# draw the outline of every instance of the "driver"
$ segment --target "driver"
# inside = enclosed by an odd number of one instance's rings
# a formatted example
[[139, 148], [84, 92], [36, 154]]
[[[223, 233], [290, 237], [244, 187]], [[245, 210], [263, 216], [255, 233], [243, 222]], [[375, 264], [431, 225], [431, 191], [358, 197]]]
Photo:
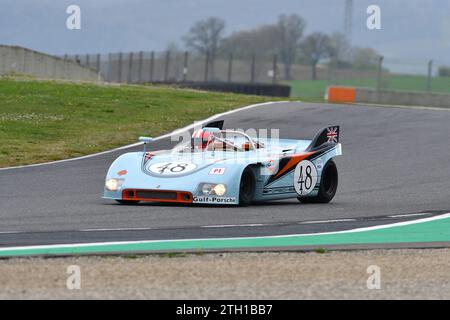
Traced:
[[210, 137], [211, 137], [211, 133], [207, 131], [202, 129], [199, 129], [193, 132], [191, 139], [191, 145], [192, 149], [196, 149], [203, 150], [206, 148]]

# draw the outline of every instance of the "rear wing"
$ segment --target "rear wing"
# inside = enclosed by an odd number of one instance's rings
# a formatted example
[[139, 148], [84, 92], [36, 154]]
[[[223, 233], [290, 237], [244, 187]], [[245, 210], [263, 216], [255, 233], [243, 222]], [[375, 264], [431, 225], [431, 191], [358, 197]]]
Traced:
[[306, 151], [314, 151], [323, 147], [332, 146], [338, 144], [340, 140], [340, 126], [331, 126], [325, 128], [316, 134], [315, 136], [308, 147], [307, 147]]

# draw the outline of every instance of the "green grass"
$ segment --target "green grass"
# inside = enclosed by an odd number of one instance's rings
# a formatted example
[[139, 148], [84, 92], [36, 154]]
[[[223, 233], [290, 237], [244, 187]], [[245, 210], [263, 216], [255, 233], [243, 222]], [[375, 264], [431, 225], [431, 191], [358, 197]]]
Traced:
[[139, 136], [157, 136], [209, 116], [246, 105], [273, 100], [273, 98], [221, 93], [216, 93], [152, 86], [104, 86], [92, 84], [78, 84], [66, 82], [0, 79], [0, 167], [37, 163], [69, 158], [93, 153], [136, 142]]
[[[316, 101], [323, 101], [326, 88], [329, 85], [345, 85], [363, 87], [376, 88], [376, 79], [373, 78], [369, 79], [362, 79], [354, 79], [333, 81], [321, 80], [313, 81], [309, 80], [301, 81], [292, 81], [286, 82], [292, 87], [291, 96], [294, 97]], [[412, 91], [425, 91], [427, 78], [426, 76], [414, 75], [388, 75], [383, 77], [382, 82], [382, 87], [388, 89]], [[450, 78], [439, 77], [435, 77], [432, 79], [431, 92], [450, 93]]]

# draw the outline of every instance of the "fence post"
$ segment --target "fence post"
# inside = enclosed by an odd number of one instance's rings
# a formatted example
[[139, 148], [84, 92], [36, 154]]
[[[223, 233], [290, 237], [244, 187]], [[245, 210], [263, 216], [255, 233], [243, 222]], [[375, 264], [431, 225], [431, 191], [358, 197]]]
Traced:
[[122, 52], [119, 52], [118, 63], [118, 82], [121, 83], [122, 81]]
[[131, 52], [129, 53], [128, 70], [128, 77], [127, 81], [128, 83], [132, 83], [132, 73], [133, 57], [133, 52]]
[[81, 65], [79, 58], [79, 55], [77, 54], [75, 54], [74, 58], [76, 63], [80, 65]]
[[206, 53], [205, 62], [205, 67], [204, 82], [208, 82], [209, 78], [209, 69], [208, 71], [209, 65], [209, 58], [210, 60], [209, 52]]
[[334, 59], [330, 59], [330, 62], [328, 66], [327, 78], [327, 82], [329, 86], [330, 85], [332, 81], [333, 77], [333, 73], [335, 65], [335, 63], [338, 64], [334, 61], [338, 59], [332, 58]]
[[106, 67], [106, 77], [107, 81], [114, 81], [114, 79], [112, 73], [112, 53], [109, 53], [108, 56], [108, 61]]
[[231, 82], [232, 74], [233, 55], [233, 53], [231, 52], [229, 54], [228, 69], [228, 73], [227, 80], [229, 84]]
[[255, 67], [256, 59], [256, 55], [257, 54], [253, 53], [251, 59], [251, 83], [255, 83]]
[[139, 52], [138, 61], [138, 83], [141, 83], [142, 81], [142, 75], [143, 59], [143, 52], [141, 51]]
[[433, 60], [430, 60], [428, 64], [428, 73], [427, 82], [426, 91], [429, 92], [431, 91], [432, 72], [433, 62]]
[[184, 59], [183, 76], [183, 82], [186, 82], [187, 80], [188, 66], [188, 62], [189, 52], [187, 51], [185, 51], [184, 55]]
[[166, 54], [165, 65], [164, 78], [164, 82], [167, 82], [168, 80], [169, 73], [170, 59], [170, 51], [168, 50]]
[[115, 80], [114, 77], [113, 72], [112, 57], [112, 53], [109, 53], [108, 56], [107, 69], [106, 74], [107, 72], [107, 81], [109, 81], [113, 82]]
[[379, 57], [379, 58], [377, 74], [377, 90], [378, 92], [381, 88], [382, 72], [382, 66], [384, 57], [382, 56]]
[[96, 57], [96, 68], [97, 72], [100, 72], [100, 65], [101, 59], [101, 55], [98, 53]]
[[89, 67], [90, 63], [90, 54], [86, 54], [85, 64], [87, 64], [84, 66]]
[[278, 55], [274, 54], [273, 59], [273, 76], [272, 80], [273, 84], [276, 84], [277, 80], [277, 56]]
[[153, 50], [151, 53], [150, 62], [150, 82], [153, 82], [154, 70], [154, 58], [155, 54]]

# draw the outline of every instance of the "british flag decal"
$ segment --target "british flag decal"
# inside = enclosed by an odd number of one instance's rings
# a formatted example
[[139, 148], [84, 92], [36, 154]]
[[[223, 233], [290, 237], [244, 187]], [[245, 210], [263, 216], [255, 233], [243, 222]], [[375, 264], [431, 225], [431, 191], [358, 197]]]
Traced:
[[329, 127], [328, 129], [327, 127], [327, 132], [326, 137], [327, 135], [328, 142], [337, 143], [338, 141], [338, 132], [339, 128], [337, 127]]

